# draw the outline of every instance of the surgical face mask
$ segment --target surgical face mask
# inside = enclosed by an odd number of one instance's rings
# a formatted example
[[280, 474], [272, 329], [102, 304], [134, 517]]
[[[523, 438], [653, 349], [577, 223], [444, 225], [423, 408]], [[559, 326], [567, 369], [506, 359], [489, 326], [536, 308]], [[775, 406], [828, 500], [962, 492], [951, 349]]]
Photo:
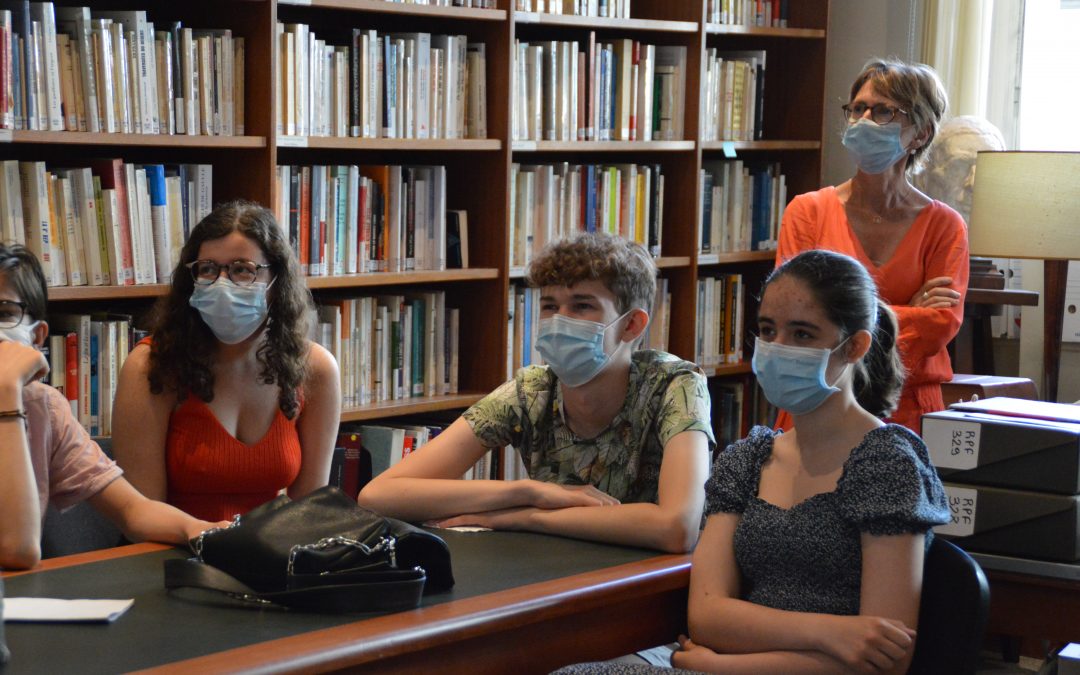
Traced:
[[795, 415], [806, 414], [816, 409], [833, 393], [840, 391], [838, 387], [830, 386], [825, 379], [826, 370], [831, 354], [840, 348], [844, 343], [831, 350], [784, 345], [773, 342], [766, 342], [757, 337], [752, 362], [752, 369], [769, 402]]
[[36, 347], [35, 340], [33, 332], [40, 322], [38, 321], [33, 321], [28, 324], [25, 319], [16, 326], [0, 328], [0, 341], [8, 341], [20, 343], [32, 347]]
[[842, 137], [842, 143], [862, 171], [868, 174], [881, 174], [908, 153], [901, 144], [901, 124], [895, 121], [885, 125], [879, 125], [872, 121], [864, 118], [848, 126]]
[[263, 282], [255, 282], [247, 286], [239, 286], [224, 277], [209, 285], [196, 285], [189, 301], [189, 305], [199, 311], [203, 320], [218, 339], [224, 344], [236, 344], [250, 337], [264, 321], [268, 313], [267, 294], [269, 285]]
[[[539, 320], [535, 347], [563, 384], [572, 387], [580, 386], [594, 379], [610, 361], [612, 355], [607, 354], [604, 348], [604, 337], [606, 330], [626, 316], [627, 312], [608, 324], [571, 318], [558, 314]], [[621, 343], [617, 350], [627, 343]]]

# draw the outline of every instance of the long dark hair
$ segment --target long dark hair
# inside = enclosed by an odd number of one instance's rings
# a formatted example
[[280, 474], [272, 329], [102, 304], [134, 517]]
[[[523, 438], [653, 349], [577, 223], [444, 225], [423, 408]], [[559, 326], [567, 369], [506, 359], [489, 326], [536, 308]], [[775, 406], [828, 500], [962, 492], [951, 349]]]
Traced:
[[167, 389], [176, 393], [179, 399], [191, 393], [207, 403], [214, 397], [214, 378], [212, 368], [219, 342], [189, 302], [195, 284], [186, 264], [196, 260], [202, 243], [239, 232], [259, 245], [269, 264], [272, 277], [276, 279], [268, 291], [269, 316], [264, 338], [257, 351], [257, 359], [260, 366], [259, 381], [264, 384], [276, 384], [280, 387], [279, 408], [291, 419], [299, 412], [299, 389], [305, 377], [308, 348], [307, 337], [312, 301], [302, 277], [297, 260], [272, 212], [257, 204], [244, 201], [233, 201], [218, 206], [193, 229], [181, 252], [179, 262], [173, 271], [170, 291], [156, 304], [152, 325], [153, 333], [148, 376], [151, 392], [158, 394]]
[[878, 417], [886, 417], [896, 409], [904, 379], [904, 369], [896, 345], [898, 330], [894, 313], [878, 296], [876, 284], [863, 266], [856, 260], [846, 255], [824, 250], [809, 250], [789, 259], [771, 273], [765, 283], [765, 287], [788, 274], [804, 282], [833, 324], [839, 327], [842, 340], [862, 329], [868, 331], [872, 337], [870, 349], [854, 367], [853, 388], [856, 399], [860, 406]]

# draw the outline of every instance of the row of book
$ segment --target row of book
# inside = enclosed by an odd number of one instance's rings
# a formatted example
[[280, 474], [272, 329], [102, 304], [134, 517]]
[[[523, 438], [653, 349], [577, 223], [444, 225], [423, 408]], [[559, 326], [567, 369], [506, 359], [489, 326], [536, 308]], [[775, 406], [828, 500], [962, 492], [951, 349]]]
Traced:
[[631, 18], [631, 0], [515, 0], [514, 10], [518, 11], [606, 18]]
[[[408, 4], [447, 7], [458, 7], [488, 9], [496, 9], [496, 0], [383, 0], [387, 2], [399, 4]], [[294, 2], [294, 4], [302, 4], [302, 2]]]
[[116, 158], [91, 161], [89, 167], [47, 169], [45, 161], [0, 160], [0, 238], [26, 245], [41, 262], [48, 286], [120, 285], [168, 283], [187, 234], [212, 208], [212, 167], [208, 165], [130, 164]]
[[522, 268], [550, 241], [585, 231], [596, 231], [619, 235], [643, 245], [655, 256], [660, 256], [663, 224], [664, 177], [659, 165], [578, 165], [569, 163], [532, 165], [514, 163], [511, 168], [510, 252], [510, 267]]
[[468, 267], [467, 212], [446, 209], [446, 168], [442, 166], [371, 166], [341, 165], [277, 166], [276, 215], [298, 256], [303, 271], [310, 276], [331, 276], [372, 272], [398, 272], [412, 270], [439, 270]]
[[625, 38], [600, 43], [591, 31], [586, 41], [515, 41], [512, 94], [512, 140], [521, 141], [620, 141], [679, 140], [684, 137], [684, 101], [686, 89], [687, 51], [685, 46], [652, 45]]
[[104, 11], [81, 7], [55, 7], [53, 2], [12, 1], [0, 10], [0, 128], [37, 130], [151, 134], [244, 135], [244, 38], [233, 36], [230, 29], [191, 29], [173, 20], [157, 30], [144, 11]]
[[790, 12], [790, 0], [707, 0], [707, 22], [732, 25], [771, 27], [788, 27]]
[[378, 138], [454, 139], [487, 137], [486, 51], [484, 43], [470, 43], [466, 35], [434, 35], [422, 32], [400, 33], [380, 33], [375, 30], [353, 29], [351, 45], [333, 45], [317, 37], [307, 24], [278, 24], [278, 80], [281, 85], [277, 133], [292, 136], [320, 136]]
[[[522, 367], [532, 365], [542, 365], [544, 361], [535, 347], [535, 337], [539, 319], [541, 289], [512, 283], [510, 288], [508, 310], [508, 331], [506, 375], [508, 379]], [[650, 311], [650, 322], [646, 332], [637, 347], [644, 349], [656, 349], [666, 351], [669, 340], [671, 295], [667, 279], [661, 276], [657, 281], [656, 295]]]
[[[329, 484], [340, 488], [354, 499], [368, 482], [438, 436], [445, 428], [441, 421], [437, 423], [426, 422], [352, 425], [342, 425], [336, 440], [330, 474]], [[505, 479], [511, 480], [528, 477], [517, 451], [510, 446], [488, 452], [461, 477], [467, 480], [498, 479], [501, 471]]]
[[737, 364], [743, 360], [745, 335], [745, 285], [741, 274], [728, 274], [698, 278], [697, 293], [697, 315], [695, 361], [702, 366], [715, 366], [723, 364]]
[[417, 291], [402, 295], [384, 295], [346, 298], [335, 300], [321, 299], [313, 339], [329, 350], [336, 358], [340, 371], [343, 406], [347, 408], [364, 406], [378, 402], [458, 393], [459, 336], [460, 310], [446, 306], [445, 291]]
[[64, 393], [70, 403], [73, 415], [92, 436], [111, 434], [112, 410], [119, 374], [128, 353], [147, 334], [133, 326], [131, 315], [98, 313], [93, 314], [53, 314], [49, 315], [50, 333], [47, 343], [47, 355], [50, 365], [49, 383]]
[[779, 228], [787, 201], [786, 176], [781, 172], [779, 163], [745, 163], [741, 160], [706, 161], [701, 172], [702, 190], [700, 207], [702, 224], [700, 250], [703, 254], [748, 251], [771, 250], [776, 248]]
[[760, 140], [764, 134], [764, 95], [766, 50], [724, 51], [709, 49], [706, 55], [702, 125], [702, 141], [730, 140], [741, 141]]

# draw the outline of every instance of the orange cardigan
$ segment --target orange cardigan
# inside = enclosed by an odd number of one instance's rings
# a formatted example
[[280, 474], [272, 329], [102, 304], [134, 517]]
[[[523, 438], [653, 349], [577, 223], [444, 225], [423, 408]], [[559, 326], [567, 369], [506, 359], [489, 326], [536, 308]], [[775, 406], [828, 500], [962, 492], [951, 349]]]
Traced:
[[[969, 273], [969, 258], [966, 226], [960, 214], [942, 202], [934, 201], [920, 212], [890, 260], [878, 268], [869, 258], [849, 225], [835, 187], [827, 188], [797, 196], [785, 210], [779, 235], [778, 264], [805, 250], [826, 249], [850, 255], [864, 265], [877, 283], [880, 295], [896, 313], [899, 325], [898, 345], [907, 373], [899, 408], [890, 419], [920, 433], [922, 413], [944, 409], [939, 384], [952, 378], [951, 362], [946, 347], [957, 333], [963, 320], [963, 297], [966, 293]], [[940, 276], [953, 277], [952, 288], [961, 294], [961, 302], [949, 309], [929, 309], [912, 307], [908, 303], [925, 281]]]

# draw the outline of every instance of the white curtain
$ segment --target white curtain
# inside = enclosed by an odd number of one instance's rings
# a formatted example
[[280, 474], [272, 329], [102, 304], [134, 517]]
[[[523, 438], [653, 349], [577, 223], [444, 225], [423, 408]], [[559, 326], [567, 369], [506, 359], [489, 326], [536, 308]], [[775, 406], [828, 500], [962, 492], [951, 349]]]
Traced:
[[1024, 0], [923, 0], [923, 21], [921, 61], [935, 68], [941, 77], [949, 97], [948, 116], [973, 115], [985, 118], [1001, 130], [1009, 148], [1015, 148], [1018, 113]]
[[967, 115], [986, 117], [987, 89], [990, 60], [990, 36], [992, 24], [994, 0], [925, 0], [922, 61], [936, 69], [941, 77], [949, 97], [949, 116]]

